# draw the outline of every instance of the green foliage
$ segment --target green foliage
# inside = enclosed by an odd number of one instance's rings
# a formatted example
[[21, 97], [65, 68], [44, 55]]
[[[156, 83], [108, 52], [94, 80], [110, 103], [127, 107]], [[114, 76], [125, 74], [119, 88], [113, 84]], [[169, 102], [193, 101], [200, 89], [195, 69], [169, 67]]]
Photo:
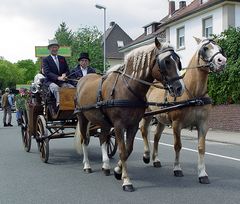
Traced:
[[57, 30], [55, 34], [55, 36], [61, 46], [70, 46], [72, 50], [72, 55], [68, 60], [67, 58], [68, 63], [71, 68], [75, 67], [78, 63], [77, 59], [78, 59], [81, 52], [88, 52], [91, 60], [91, 66], [99, 70], [99, 71], [103, 71], [103, 56], [101, 44], [101, 37], [102, 35], [100, 31], [95, 27], [88, 27], [80, 28], [78, 31], [74, 32], [68, 28], [66, 24], [63, 22]]
[[208, 86], [209, 94], [213, 99], [216, 104], [223, 104], [240, 103], [240, 28], [230, 28], [217, 36], [214, 36], [217, 42], [224, 50], [227, 57], [227, 65], [224, 72], [217, 74], [213, 74], [209, 76], [209, 81]]
[[38, 71], [39, 70], [38, 66], [31, 60], [29, 59], [27, 60], [22, 60], [17, 62], [16, 65], [19, 70], [24, 73], [23, 82], [27, 84], [31, 83], [33, 81], [34, 77]]
[[6, 88], [7, 87], [11, 88], [15, 88], [16, 84], [19, 83], [24, 83], [24, 74], [23, 70], [19, 69], [18, 68], [15, 64], [13, 64], [10, 62], [3, 59], [0, 59], [0, 89], [2, 90]]

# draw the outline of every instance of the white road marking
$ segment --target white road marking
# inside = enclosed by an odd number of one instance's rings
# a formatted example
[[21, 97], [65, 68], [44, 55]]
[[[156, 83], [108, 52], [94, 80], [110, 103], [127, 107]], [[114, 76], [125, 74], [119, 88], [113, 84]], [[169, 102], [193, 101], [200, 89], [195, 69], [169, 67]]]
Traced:
[[[240, 162], [240, 159], [238, 158], [231, 157], [218, 154], [207, 152], [204, 153], [207, 155], [213, 156], [217, 157], [231, 160], [238, 161]], [[175, 147], [173, 145], [166, 143], [159, 142], [160, 145], [171, 147]], [[198, 153], [198, 151], [193, 149], [182, 147], [183, 150], [185, 150]], [[136, 137], [137, 140], [143, 141], [143, 139], [141, 138]], [[151, 140], [150, 140], [151, 143], [155, 142]]]

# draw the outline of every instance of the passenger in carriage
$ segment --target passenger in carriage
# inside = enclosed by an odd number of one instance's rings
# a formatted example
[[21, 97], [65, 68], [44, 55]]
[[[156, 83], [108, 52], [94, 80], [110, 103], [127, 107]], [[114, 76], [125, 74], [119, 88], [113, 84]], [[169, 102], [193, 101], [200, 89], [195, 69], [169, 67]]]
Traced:
[[[70, 75], [69, 76], [70, 80], [71, 79], [78, 80], [82, 77], [87, 75], [88, 74], [92, 73], [96, 73], [95, 69], [89, 66], [90, 62], [89, 54], [85, 52], [82, 52], [80, 55], [80, 57], [78, 59], [79, 64], [72, 70]], [[77, 85], [77, 81], [73, 81], [71, 83], [75, 86]]]
[[48, 48], [50, 52], [49, 56], [43, 59], [43, 72], [46, 78], [45, 79], [45, 83], [49, 86], [50, 90], [53, 94], [56, 99], [56, 105], [58, 108], [59, 102], [59, 88], [62, 87], [73, 87], [71, 84], [67, 83], [66, 78], [67, 75], [69, 75], [69, 68], [67, 63], [65, 57], [58, 55], [59, 45], [57, 41], [58, 40], [52, 39], [54, 40], [49, 40], [49, 43]]

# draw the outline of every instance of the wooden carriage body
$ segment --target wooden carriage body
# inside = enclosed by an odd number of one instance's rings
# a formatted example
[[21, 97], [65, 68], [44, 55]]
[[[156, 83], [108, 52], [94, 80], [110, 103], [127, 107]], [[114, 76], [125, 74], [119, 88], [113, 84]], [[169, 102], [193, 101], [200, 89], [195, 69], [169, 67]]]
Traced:
[[[47, 162], [49, 155], [49, 141], [52, 139], [74, 137], [75, 133], [75, 129], [77, 124], [77, 118], [74, 113], [75, 107], [75, 100], [76, 88], [60, 88], [59, 92], [60, 102], [59, 106], [56, 110], [56, 101], [54, 97], [47, 87], [42, 86], [39, 91], [34, 91], [31, 96], [29, 100], [26, 104], [26, 114], [24, 114], [23, 121], [21, 127], [22, 135], [22, 139], [25, 151], [29, 152], [31, 148], [31, 139], [35, 138], [37, 143], [40, 154], [40, 157], [43, 162]], [[115, 138], [115, 134], [113, 130], [109, 134], [109, 139], [107, 143], [108, 147], [108, 156], [111, 157], [116, 153], [117, 148], [117, 144]], [[99, 137], [101, 131], [99, 126], [91, 126], [89, 130], [89, 141], [91, 136]]]

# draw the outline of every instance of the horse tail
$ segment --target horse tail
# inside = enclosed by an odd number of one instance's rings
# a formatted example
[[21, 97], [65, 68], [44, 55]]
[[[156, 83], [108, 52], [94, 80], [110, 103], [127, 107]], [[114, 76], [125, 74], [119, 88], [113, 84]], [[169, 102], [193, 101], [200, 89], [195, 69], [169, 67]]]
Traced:
[[78, 153], [78, 154], [82, 155], [82, 148], [81, 135], [79, 122], [77, 122], [77, 124], [75, 132], [75, 139], [74, 144], [75, 148]]

